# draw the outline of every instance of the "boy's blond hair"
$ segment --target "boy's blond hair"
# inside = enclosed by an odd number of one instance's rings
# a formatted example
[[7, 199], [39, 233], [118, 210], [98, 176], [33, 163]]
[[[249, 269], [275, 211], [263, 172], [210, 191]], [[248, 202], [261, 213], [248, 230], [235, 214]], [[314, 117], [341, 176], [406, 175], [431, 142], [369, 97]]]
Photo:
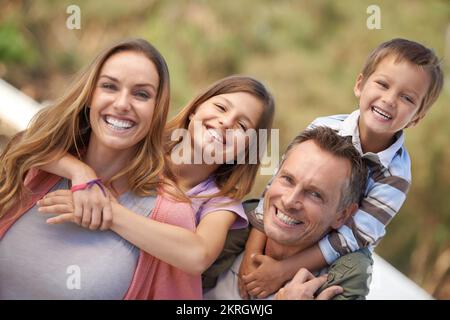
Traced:
[[430, 84], [417, 113], [418, 117], [423, 117], [431, 106], [437, 99], [443, 87], [443, 73], [440, 64], [439, 58], [435, 55], [434, 51], [416, 42], [400, 38], [396, 38], [381, 44], [376, 48], [372, 52], [367, 59], [362, 71], [363, 81], [364, 83], [368, 78], [376, 69], [379, 63], [385, 58], [389, 56], [396, 56], [396, 62], [405, 61], [416, 65], [426, 71], [430, 78]]

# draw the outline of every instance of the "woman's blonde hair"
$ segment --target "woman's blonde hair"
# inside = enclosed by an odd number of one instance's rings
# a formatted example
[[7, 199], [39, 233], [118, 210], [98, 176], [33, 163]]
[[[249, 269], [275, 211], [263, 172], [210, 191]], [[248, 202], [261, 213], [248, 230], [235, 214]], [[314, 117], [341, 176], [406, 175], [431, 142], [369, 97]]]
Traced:
[[162, 144], [162, 136], [168, 113], [170, 94], [170, 85], [168, 67], [163, 57], [150, 43], [142, 39], [129, 39], [116, 44], [100, 53], [86, 69], [82, 71], [66, 91], [64, 95], [51, 106], [41, 109], [33, 118], [27, 130], [14, 137], [0, 156], [0, 217], [27, 193], [24, 184], [25, 176], [31, 168], [46, 165], [60, 158], [68, 152], [81, 159], [81, 152], [87, 148], [91, 131], [87, 114], [87, 107], [90, 103], [102, 66], [113, 55], [124, 51], [136, 52], [144, 55], [155, 64], [159, 78], [158, 88], [153, 116], [149, 133], [144, 139], [137, 144], [135, 154], [129, 164], [105, 183], [109, 186], [120, 177], [126, 176], [131, 190], [139, 195], [150, 195], [159, 182], [159, 176], [164, 166], [164, 156]]
[[[234, 75], [222, 79], [216, 82], [195, 98], [186, 106], [167, 124], [164, 136], [167, 158], [170, 158], [170, 152], [180, 141], [171, 141], [171, 135], [173, 131], [180, 128], [187, 129], [190, 121], [189, 117], [196, 109], [200, 105], [206, 101], [217, 95], [241, 92], [248, 93], [260, 100], [263, 106], [263, 111], [256, 129], [271, 129], [275, 110], [274, 100], [272, 96], [262, 83], [248, 76], [240, 76]], [[236, 200], [241, 200], [245, 195], [249, 193], [252, 187], [259, 167], [261, 162], [261, 152], [258, 152], [256, 164], [249, 163], [241, 164], [224, 164], [217, 169], [214, 174], [216, 184], [221, 191], [208, 197], [226, 196]], [[249, 156], [249, 149], [247, 146], [245, 156], [247, 160]], [[173, 176], [171, 180], [177, 180]]]

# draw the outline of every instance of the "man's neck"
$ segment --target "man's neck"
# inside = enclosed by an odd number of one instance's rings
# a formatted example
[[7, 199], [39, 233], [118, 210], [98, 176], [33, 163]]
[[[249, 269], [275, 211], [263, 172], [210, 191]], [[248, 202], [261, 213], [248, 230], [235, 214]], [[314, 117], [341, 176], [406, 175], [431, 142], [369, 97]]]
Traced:
[[276, 242], [269, 238], [267, 238], [265, 249], [265, 255], [267, 255], [277, 260], [283, 260], [292, 256], [305, 249], [306, 248], [304, 248], [300, 246], [290, 246], [282, 245]]

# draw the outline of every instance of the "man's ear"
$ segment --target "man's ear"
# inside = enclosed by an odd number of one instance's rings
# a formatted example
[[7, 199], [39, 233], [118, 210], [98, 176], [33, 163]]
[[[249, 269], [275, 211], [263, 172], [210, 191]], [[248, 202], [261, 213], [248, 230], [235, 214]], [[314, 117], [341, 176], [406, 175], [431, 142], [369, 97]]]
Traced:
[[338, 212], [337, 216], [335, 220], [330, 226], [334, 229], [339, 229], [359, 208], [358, 204], [354, 203], [353, 203], [339, 212]]
[[357, 77], [354, 87], [354, 93], [357, 98], [360, 98], [361, 93], [364, 83], [364, 78], [361, 72]]

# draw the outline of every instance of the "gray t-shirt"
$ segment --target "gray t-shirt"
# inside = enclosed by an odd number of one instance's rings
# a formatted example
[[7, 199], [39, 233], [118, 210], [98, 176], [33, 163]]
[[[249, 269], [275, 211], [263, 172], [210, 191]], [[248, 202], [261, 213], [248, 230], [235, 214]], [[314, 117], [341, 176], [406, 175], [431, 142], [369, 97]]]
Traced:
[[[71, 223], [67, 223], [56, 225], [48, 225], [45, 220], [52, 216], [40, 214], [36, 205], [16, 221], [0, 242], [0, 299], [122, 299], [130, 286], [136, 267], [139, 254], [139, 249], [112, 231], [92, 231]], [[147, 217], [155, 205], [155, 197], [139, 197], [128, 191], [117, 200], [131, 211]], [[68, 181], [63, 178], [52, 190], [68, 189]]]

